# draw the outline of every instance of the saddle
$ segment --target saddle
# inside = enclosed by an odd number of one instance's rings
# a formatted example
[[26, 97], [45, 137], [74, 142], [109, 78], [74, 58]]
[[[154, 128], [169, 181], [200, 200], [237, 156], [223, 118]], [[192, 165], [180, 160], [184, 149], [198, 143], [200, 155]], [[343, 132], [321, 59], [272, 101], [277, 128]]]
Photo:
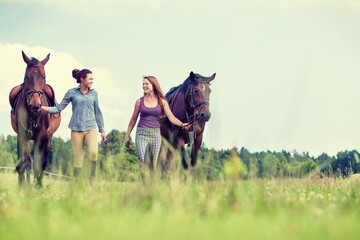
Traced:
[[[22, 83], [21, 85], [16, 86], [10, 91], [9, 96], [9, 101], [11, 108], [11, 124], [13, 129], [17, 134], [17, 128], [15, 112], [16, 105], [19, 98], [24, 87]], [[48, 102], [48, 106], [53, 106], [57, 105], [57, 102], [55, 98], [55, 93], [51, 85], [47, 84], [46, 84], [44, 89], [44, 93]], [[61, 118], [60, 113], [56, 114], [50, 114], [50, 124], [48, 130], [49, 134], [53, 134], [58, 128], [60, 124], [61, 120]]]
[[52, 85], [46, 84], [44, 90], [45, 94], [46, 94], [49, 105], [49, 106], [53, 106], [57, 105], [57, 103], [55, 97], [55, 93], [52, 87], [50, 86]]
[[15, 110], [16, 103], [20, 94], [20, 93], [23, 88], [23, 86], [22, 85], [18, 85], [13, 88], [12, 89], [9, 94], [9, 102], [11, 106], [13, 112], [14, 108]]
[[165, 97], [170, 105], [171, 105], [172, 102], [176, 96], [180, 88], [181, 84], [180, 85], [173, 87], [165, 94]]
[[[23, 86], [22, 84], [17, 86], [13, 87], [9, 94], [9, 102], [13, 111], [15, 109], [17, 101], [20, 95], [22, 88], [23, 90]], [[55, 93], [51, 85], [47, 84], [46, 83], [44, 90], [46, 97], [49, 106], [55, 106], [56, 104]]]

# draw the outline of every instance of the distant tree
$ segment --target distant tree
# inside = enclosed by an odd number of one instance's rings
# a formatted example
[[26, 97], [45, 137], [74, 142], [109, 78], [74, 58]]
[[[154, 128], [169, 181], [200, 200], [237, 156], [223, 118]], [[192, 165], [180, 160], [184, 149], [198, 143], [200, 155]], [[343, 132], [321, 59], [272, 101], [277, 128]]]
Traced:
[[332, 164], [329, 164], [327, 165], [321, 169], [321, 174], [322, 172], [323, 176], [328, 177], [333, 177], [334, 175], [333, 169], [331, 165]]
[[268, 154], [261, 154], [263, 155], [260, 159], [260, 176], [264, 178], [272, 178], [277, 177], [279, 172], [280, 166], [280, 162], [278, 158], [272, 154], [270, 153], [266, 153]]
[[214, 149], [213, 148], [209, 149], [203, 144], [199, 151], [198, 156], [198, 158], [195, 170], [196, 178], [199, 179], [216, 180], [220, 178], [220, 174], [222, 170], [223, 161], [221, 160], [219, 156], [219, 152]]
[[49, 155], [48, 154], [49, 163], [47, 167], [47, 171], [56, 172], [60, 172], [65, 175], [71, 175], [70, 172], [71, 167], [73, 164], [73, 154], [72, 150], [71, 141], [67, 139], [66, 143], [62, 138], [58, 137], [54, 137], [52, 140]]
[[334, 174], [334, 177], [337, 178], [338, 178], [342, 177], [342, 172], [340, 168], [337, 168]]
[[240, 150], [239, 156], [240, 158], [245, 164], [247, 168], [247, 177], [251, 179], [259, 176], [259, 163], [255, 156], [248, 150], [246, 148], [242, 147]]
[[233, 148], [231, 154], [231, 156], [225, 161], [223, 171], [224, 171], [225, 179], [230, 180], [233, 182], [237, 182], [240, 178], [245, 178], [247, 173], [247, 168], [246, 166], [240, 158], [237, 152], [237, 148]]
[[279, 160], [279, 167], [277, 175], [279, 177], [284, 177], [289, 176], [289, 169], [288, 158], [284, 155], [284, 151], [280, 152], [275, 152], [271, 153]]
[[16, 162], [16, 160], [15, 156], [8, 152], [1, 150], [0, 151], [0, 166], [3, 167], [13, 167], [15, 162]]
[[333, 169], [331, 165], [336, 159], [335, 157], [331, 157], [327, 154], [326, 153], [322, 153], [321, 155], [316, 158], [315, 159], [316, 164], [317, 164], [322, 176], [331, 177], [333, 176]]
[[125, 132], [121, 132], [117, 130], [114, 129], [109, 132], [106, 137], [107, 141], [102, 145], [100, 145], [100, 148], [103, 154], [106, 155], [115, 155], [120, 153], [120, 150], [124, 143]]
[[100, 168], [104, 177], [110, 179], [114, 179], [120, 181], [133, 181], [138, 178], [139, 172], [139, 162], [136, 151], [136, 147], [133, 141], [130, 141], [130, 145], [128, 149], [124, 144], [124, 139], [126, 132], [121, 132], [114, 129], [106, 136], [107, 141], [99, 147], [99, 154]]
[[9, 134], [6, 139], [5, 139], [4, 135], [0, 135], [0, 166], [7, 167], [14, 167], [17, 161], [16, 141], [16, 137], [15, 140]]
[[337, 172], [340, 168], [341, 176], [346, 177], [347, 177], [354, 173], [358, 173], [359, 169], [359, 161], [358, 152], [355, 150], [351, 151], [344, 151], [338, 152], [336, 156], [336, 160], [331, 164], [333, 169], [336, 169]]

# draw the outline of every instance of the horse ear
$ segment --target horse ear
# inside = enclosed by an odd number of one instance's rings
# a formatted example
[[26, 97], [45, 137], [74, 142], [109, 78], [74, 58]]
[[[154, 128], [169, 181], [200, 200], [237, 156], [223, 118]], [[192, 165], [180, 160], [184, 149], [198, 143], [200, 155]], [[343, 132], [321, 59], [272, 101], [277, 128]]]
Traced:
[[44, 65], [48, 62], [48, 61], [50, 57], [50, 53], [44, 58], [45, 59], [40, 62]]
[[196, 76], [194, 72], [192, 70], [190, 73], [190, 78], [192, 81], [196, 80]]
[[214, 81], [214, 79], [216, 75], [216, 73], [213, 74], [213, 75], [208, 78], [208, 82], [211, 82], [213, 79]]
[[30, 58], [23, 52], [25, 51], [22, 51], [22, 56], [25, 63], [28, 64], [30, 62]]

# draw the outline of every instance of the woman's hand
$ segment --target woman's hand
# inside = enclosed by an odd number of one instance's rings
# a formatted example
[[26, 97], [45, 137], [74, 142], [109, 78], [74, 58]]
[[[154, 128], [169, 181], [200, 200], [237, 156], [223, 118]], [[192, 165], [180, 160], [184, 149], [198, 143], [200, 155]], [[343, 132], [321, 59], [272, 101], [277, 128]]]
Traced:
[[102, 145], [104, 142], [105, 144], [106, 138], [105, 132], [102, 132], [101, 135], [101, 141]]
[[189, 123], [182, 123], [181, 126], [181, 128], [185, 130], [189, 130], [191, 126], [191, 124]]
[[126, 136], [124, 142], [125, 145], [128, 149], [130, 146], [130, 138]]

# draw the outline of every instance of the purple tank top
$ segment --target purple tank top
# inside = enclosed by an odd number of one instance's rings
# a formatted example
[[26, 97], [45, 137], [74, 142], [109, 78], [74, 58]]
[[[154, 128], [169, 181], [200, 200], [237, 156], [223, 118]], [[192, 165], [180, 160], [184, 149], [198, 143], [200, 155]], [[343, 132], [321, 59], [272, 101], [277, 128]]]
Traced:
[[160, 126], [160, 121], [161, 107], [159, 103], [159, 101], [156, 107], [150, 108], [145, 106], [143, 97], [141, 97], [140, 100], [140, 119], [138, 125], [138, 127], [149, 128], [159, 128]]

